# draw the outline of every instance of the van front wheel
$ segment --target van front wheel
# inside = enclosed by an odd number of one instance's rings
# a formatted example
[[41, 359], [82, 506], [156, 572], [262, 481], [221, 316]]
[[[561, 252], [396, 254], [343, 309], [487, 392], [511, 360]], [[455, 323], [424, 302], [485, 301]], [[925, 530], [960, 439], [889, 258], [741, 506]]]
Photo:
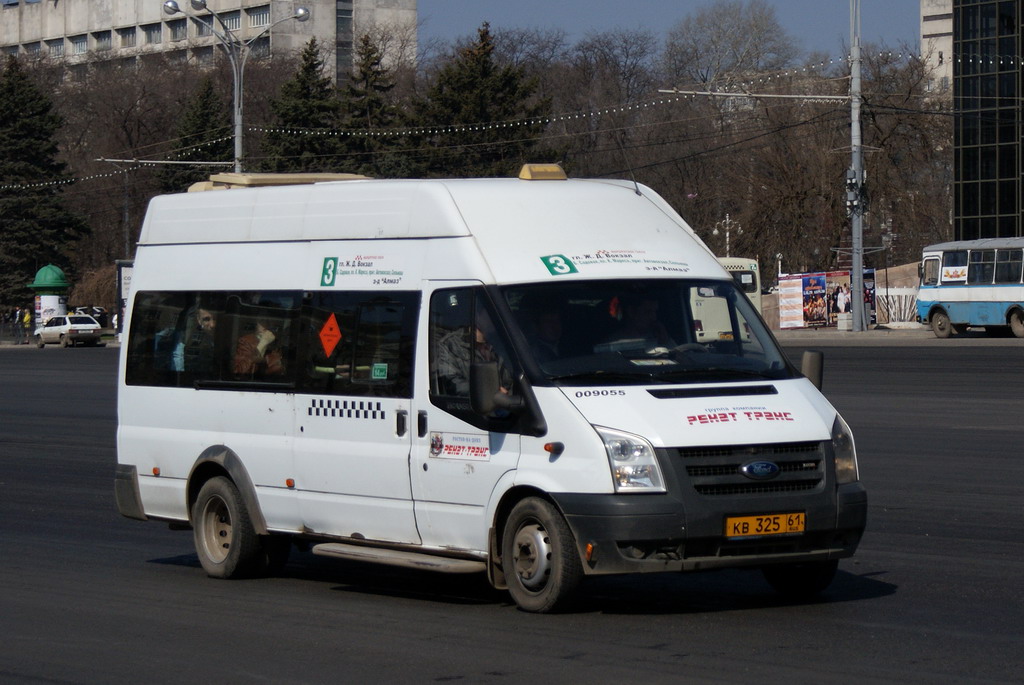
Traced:
[[219, 476], [208, 480], [202, 487], [194, 504], [192, 520], [196, 551], [202, 566], [209, 576], [217, 578], [234, 578], [249, 575], [258, 571], [263, 556], [260, 541], [236, 486], [227, 478]]
[[553, 505], [544, 499], [532, 497], [519, 502], [510, 513], [504, 528], [502, 550], [502, 567], [511, 596], [518, 606], [525, 611], [540, 613], [550, 612], [563, 605], [576, 589], [582, 577], [581, 564], [573, 536], [566, 521]]

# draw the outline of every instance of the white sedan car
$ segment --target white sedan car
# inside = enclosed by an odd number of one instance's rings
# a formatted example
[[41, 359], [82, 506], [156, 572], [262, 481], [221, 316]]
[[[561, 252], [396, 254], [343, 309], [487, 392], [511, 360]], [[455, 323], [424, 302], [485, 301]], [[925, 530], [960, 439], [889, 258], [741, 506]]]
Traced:
[[36, 328], [35, 333], [35, 340], [38, 347], [42, 348], [48, 343], [54, 344], [58, 343], [63, 347], [69, 347], [81, 343], [92, 346], [98, 344], [101, 338], [101, 328], [98, 322], [92, 317], [87, 315], [73, 314], [65, 316], [51, 317], [43, 326]]

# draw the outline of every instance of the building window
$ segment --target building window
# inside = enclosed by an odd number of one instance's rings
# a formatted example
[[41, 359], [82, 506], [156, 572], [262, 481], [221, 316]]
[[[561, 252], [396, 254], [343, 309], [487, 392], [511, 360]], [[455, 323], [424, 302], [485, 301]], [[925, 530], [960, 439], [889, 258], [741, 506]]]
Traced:
[[136, 27], [128, 27], [126, 28], [117, 29], [119, 44], [121, 48], [130, 48], [136, 46]]
[[253, 57], [257, 59], [266, 59], [270, 57], [270, 40], [269, 36], [263, 36], [251, 42], [251, 49]]
[[110, 31], [101, 31], [101, 32], [92, 33], [95, 50], [100, 51], [106, 51], [112, 49], [112, 37]]
[[199, 37], [211, 37], [213, 34], [209, 21], [213, 18], [202, 19], [202, 20], [193, 18], [193, 22], [195, 29], [195, 34]]
[[230, 31], [238, 31], [241, 27], [241, 17], [239, 11], [234, 11], [232, 12], [227, 12], [221, 15], [225, 28]]
[[86, 54], [88, 50], [88, 39], [87, 35], [79, 35], [77, 36], [73, 36], [69, 38], [72, 48], [71, 53], [74, 55], [79, 55]]
[[168, 32], [169, 32], [171, 41], [181, 41], [187, 39], [187, 23], [186, 19], [178, 19], [167, 22]]
[[24, 51], [26, 55], [32, 56], [36, 56], [40, 55], [41, 51], [41, 44], [37, 41], [38, 42], [29, 43], [22, 46]]
[[209, 66], [213, 64], [214, 56], [213, 47], [208, 46], [204, 47], [194, 48], [192, 52], [193, 56], [195, 62], [203, 66]]
[[145, 44], [158, 44], [162, 42], [162, 25], [158, 23], [142, 26], [145, 37]]
[[247, 10], [250, 28], [262, 28], [270, 25], [270, 6], [268, 5], [252, 8]]
[[50, 57], [63, 57], [65, 53], [64, 39], [55, 39], [46, 41], [47, 51]]

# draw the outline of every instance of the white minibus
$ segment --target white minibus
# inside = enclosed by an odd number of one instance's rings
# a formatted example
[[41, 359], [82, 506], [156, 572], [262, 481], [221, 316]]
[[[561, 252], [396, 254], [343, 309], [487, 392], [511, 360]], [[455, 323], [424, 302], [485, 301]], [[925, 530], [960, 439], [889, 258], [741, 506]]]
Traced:
[[[567, 179], [557, 165], [527, 166], [517, 179], [357, 180], [186, 193], [152, 199], [140, 235], [119, 369], [116, 499], [122, 515], [190, 530], [205, 573], [222, 579], [265, 573], [283, 565], [294, 542], [311, 546], [315, 554], [455, 573], [483, 573], [526, 611], [547, 612], [563, 606], [586, 575], [758, 568], [782, 594], [814, 595], [831, 583], [839, 559], [853, 555], [865, 528], [867, 500], [849, 427], [820, 392], [820, 356], [806, 355], [804, 373], [793, 367], [736, 283], [673, 208], [649, 188], [627, 181]], [[699, 340], [692, 302], [723, 311], [733, 334]]]

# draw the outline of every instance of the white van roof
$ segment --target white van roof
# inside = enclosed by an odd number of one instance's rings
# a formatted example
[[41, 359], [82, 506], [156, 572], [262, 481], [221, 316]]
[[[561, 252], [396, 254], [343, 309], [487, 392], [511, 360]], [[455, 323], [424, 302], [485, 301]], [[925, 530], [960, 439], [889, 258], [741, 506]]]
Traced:
[[417, 180], [358, 180], [160, 196], [152, 199], [140, 235], [140, 245], [329, 241], [465, 237], [474, 239], [488, 261], [526, 259], [536, 262], [538, 255], [607, 253], [686, 256], [702, 274], [722, 273], [713, 256], [682, 218], [652, 189], [625, 180], [530, 180], [497, 178], [489, 179]]

